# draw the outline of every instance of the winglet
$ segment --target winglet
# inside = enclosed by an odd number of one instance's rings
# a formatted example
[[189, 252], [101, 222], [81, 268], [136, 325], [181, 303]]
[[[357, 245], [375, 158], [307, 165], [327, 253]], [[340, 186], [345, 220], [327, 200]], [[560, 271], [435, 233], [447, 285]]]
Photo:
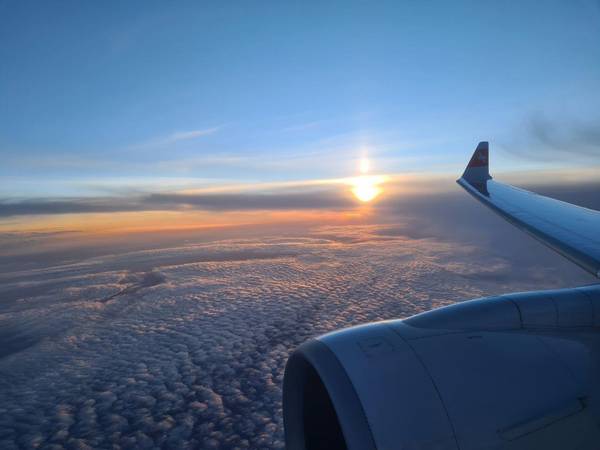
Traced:
[[484, 141], [479, 143], [468, 164], [462, 176], [464, 180], [473, 185], [482, 184], [486, 181], [492, 178], [489, 173], [489, 145], [487, 141]]

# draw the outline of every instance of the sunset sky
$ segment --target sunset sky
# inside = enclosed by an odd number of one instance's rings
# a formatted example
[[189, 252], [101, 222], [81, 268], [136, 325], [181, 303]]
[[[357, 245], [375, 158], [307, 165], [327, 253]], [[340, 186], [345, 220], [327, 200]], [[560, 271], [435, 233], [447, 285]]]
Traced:
[[[472, 2], [349, 2], [257, 3], [189, 2], [125, 2], [111, 5], [74, 2], [1, 2], [0, 8], [0, 151], [0, 229], [13, 231], [95, 223], [103, 229], [103, 214], [112, 213], [112, 223], [155, 222], [156, 212], [196, 211], [183, 222], [215, 224], [244, 222], [244, 218], [215, 217], [215, 211], [325, 209], [353, 204], [344, 197], [354, 185], [346, 179], [359, 175], [360, 159], [369, 159], [369, 174], [406, 177], [411, 174], [457, 177], [478, 140], [490, 140], [494, 173], [547, 169], [590, 178], [600, 163], [598, 124], [600, 117], [600, 8], [597, 2]], [[191, 192], [204, 197], [219, 192], [237, 196], [192, 202], [171, 195]], [[156, 226], [177, 225], [178, 221], [163, 213]], [[247, 200], [258, 192], [270, 194], [268, 202]], [[323, 202], [323, 188], [333, 200]]]

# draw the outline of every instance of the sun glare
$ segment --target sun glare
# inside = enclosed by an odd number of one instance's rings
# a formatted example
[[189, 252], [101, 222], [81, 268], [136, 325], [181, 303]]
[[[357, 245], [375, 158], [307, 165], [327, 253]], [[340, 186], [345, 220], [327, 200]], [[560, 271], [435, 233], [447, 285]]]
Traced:
[[368, 202], [374, 199], [381, 193], [381, 189], [378, 185], [379, 179], [376, 177], [361, 176], [354, 179], [352, 191], [355, 196], [359, 200], [363, 202]]
[[376, 198], [382, 191], [381, 187], [379, 185], [383, 182], [382, 177], [378, 176], [368, 176], [366, 175], [370, 169], [370, 163], [369, 158], [363, 157], [359, 160], [359, 170], [362, 175], [352, 179], [351, 186], [352, 184], [352, 192], [359, 201], [364, 202], [368, 202]]

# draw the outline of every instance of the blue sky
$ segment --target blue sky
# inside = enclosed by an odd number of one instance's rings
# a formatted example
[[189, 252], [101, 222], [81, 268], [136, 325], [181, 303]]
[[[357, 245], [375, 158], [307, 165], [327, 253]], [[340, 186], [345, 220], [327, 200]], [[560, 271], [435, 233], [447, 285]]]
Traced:
[[389, 173], [418, 172], [459, 173], [478, 140], [491, 140], [497, 170], [590, 167], [600, 161], [600, 4], [592, 1], [554, 2], [286, 2], [30, 2], [0, 1], [0, 135], [0, 198], [89, 195], [213, 184], [318, 179], [353, 175], [359, 158], [368, 154], [374, 171]]

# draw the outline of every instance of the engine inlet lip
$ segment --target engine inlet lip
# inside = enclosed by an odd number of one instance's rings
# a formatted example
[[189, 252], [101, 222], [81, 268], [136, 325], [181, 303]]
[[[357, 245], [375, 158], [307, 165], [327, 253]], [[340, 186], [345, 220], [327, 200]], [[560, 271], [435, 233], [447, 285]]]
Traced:
[[304, 433], [304, 421], [303, 414], [305, 398], [306, 384], [312, 371], [316, 372], [326, 391], [332, 404], [348, 449], [376, 450], [373, 434], [358, 395], [348, 375], [336, 356], [325, 344], [315, 339], [311, 339], [294, 351], [286, 364], [283, 389], [283, 410], [286, 447], [291, 450], [303, 450], [307, 449]]

